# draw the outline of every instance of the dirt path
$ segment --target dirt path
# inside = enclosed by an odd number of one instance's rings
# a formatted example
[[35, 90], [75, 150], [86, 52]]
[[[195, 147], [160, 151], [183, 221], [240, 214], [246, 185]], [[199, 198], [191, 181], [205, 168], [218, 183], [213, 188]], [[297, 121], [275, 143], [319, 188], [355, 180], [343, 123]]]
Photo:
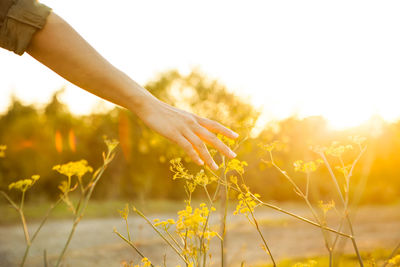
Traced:
[[[121, 241], [112, 231], [114, 226], [123, 233], [125, 228], [121, 219], [117, 218], [83, 220], [79, 226], [68, 250], [64, 266], [82, 267], [87, 266], [107, 267], [120, 266], [121, 260], [134, 260], [138, 259], [131, 248]], [[312, 226], [271, 210], [259, 209], [256, 214], [266, 238], [274, 256], [278, 259], [293, 257], [320, 255], [325, 253], [320, 231]], [[387, 206], [363, 207], [358, 211], [355, 226], [356, 236], [361, 250], [371, 250], [375, 248], [392, 248], [400, 239], [400, 205], [395, 206]], [[260, 247], [260, 239], [255, 230], [244, 217], [233, 216], [229, 218], [231, 222], [228, 229], [228, 255], [229, 266], [238, 266], [243, 259], [252, 264], [268, 261], [267, 257]], [[33, 246], [26, 266], [43, 266], [43, 251], [46, 247], [50, 261], [54, 261], [63, 246], [71, 226], [71, 222], [65, 220], [50, 222], [46, 224]], [[134, 240], [143, 252], [157, 264], [161, 264], [163, 254], [167, 254], [168, 266], [176, 266], [173, 264], [182, 264], [173, 253], [153, 232], [140, 218], [130, 217], [130, 227], [133, 231]], [[0, 266], [9, 267], [16, 266], [24, 251], [24, 240], [23, 233], [19, 225], [0, 227]], [[218, 263], [219, 244], [215, 242], [211, 246], [214, 256], [211, 261]], [[309, 217], [306, 211], [294, 206], [289, 206], [285, 208]], [[352, 248], [348, 241], [342, 248], [347, 252], [352, 253]], [[165, 214], [157, 217], [167, 218]], [[32, 230], [38, 225], [32, 225]]]

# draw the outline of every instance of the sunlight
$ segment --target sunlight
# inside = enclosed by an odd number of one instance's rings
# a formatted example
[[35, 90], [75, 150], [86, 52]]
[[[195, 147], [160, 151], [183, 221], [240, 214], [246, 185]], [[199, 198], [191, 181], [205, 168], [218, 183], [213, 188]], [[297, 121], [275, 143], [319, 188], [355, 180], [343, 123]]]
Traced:
[[[165, 1], [158, 0], [140, 1], [120, 1], [115, 5], [110, 5], [108, 1], [101, 0], [96, 2], [96, 12], [91, 12], [93, 7], [91, 2], [73, 0], [69, 1], [43, 0], [74, 27], [107, 59], [142, 85], [151, 80], [160, 72], [175, 69], [186, 72], [197, 66], [207, 75], [218, 80], [233, 92], [249, 99], [257, 107], [261, 107], [263, 111], [263, 123], [296, 115], [300, 117], [313, 116], [325, 116], [333, 129], [341, 129], [361, 124], [377, 113], [388, 121], [397, 120], [400, 116], [398, 105], [400, 81], [397, 77], [400, 70], [400, 36], [393, 33], [400, 21], [397, 11], [400, 4], [394, 0], [382, 4], [360, 1], [337, 1], [335, 5], [329, 2], [309, 1], [302, 3], [297, 1], [279, 2], [256, 1], [247, 5], [234, 1]], [[9, 95], [13, 93], [25, 103], [47, 103], [54, 91], [66, 84], [64, 80], [42, 66], [28, 56], [17, 57], [5, 51], [0, 51], [0, 70], [2, 74], [0, 110], [6, 111]], [[106, 111], [114, 106], [67, 83], [67, 91], [60, 96], [74, 114], [87, 114], [93, 111]], [[24, 79], [19, 78], [19, 73], [25, 73]], [[126, 35], [126, 28], [132, 33]], [[227, 5], [230, 12], [225, 12]]]
[[328, 122], [328, 126], [332, 129], [337, 130], [345, 130], [345, 129], [359, 126], [367, 122], [371, 118], [372, 114], [369, 117], [368, 114], [333, 114], [332, 116], [326, 117], [324, 118], [326, 118]]

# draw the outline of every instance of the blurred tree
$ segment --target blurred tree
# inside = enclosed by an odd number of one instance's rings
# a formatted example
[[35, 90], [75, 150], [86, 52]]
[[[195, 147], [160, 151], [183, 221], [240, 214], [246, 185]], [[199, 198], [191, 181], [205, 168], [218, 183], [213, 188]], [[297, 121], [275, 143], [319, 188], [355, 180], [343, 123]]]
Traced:
[[[176, 157], [182, 157], [190, 170], [197, 171], [199, 167], [191, 163], [181, 149], [148, 128], [133, 114], [118, 107], [106, 113], [77, 116], [70, 113], [66, 105], [60, 102], [58, 97], [62, 92], [62, 87], [42, 110], [22, 103], [14, 96], [8, 110], [0, 116], [0, 144], [7, 145], [6, 157], [0, 160], [0, 187], [5, 190], [10, 182], [36, 174], [41, 174], [41, 181], [32, 190], [31, 198], [55, 197], [58, 193], [59, 176], [52, 169], [53, 165], [86, 158], [92, 167], [100, 166], [102, 160], [99, 156], [104, 149], [103, 136], [120, 139], [120, 151], [95, 190], [94, 197], [99, 199], [118, 198], [135, 198], [143, 200], [149, 198], [181, 198], [183, 190], [178, 181], [172, 181], [169, 169], [169, 160]], [[328, 146], [334, 140], [347, 143], [347, 135], [363, 135], [369, 138], [367, 154], [362, 157], [354, 175], [353, 184], [354, 188], [366, 188], [362, 202], [390, 202], [399, 200], [400, 190], [399, 170], [400, 160], [397, 153], [400, 149], [400, 123], [387, 124], [376, 118], [369, 125], [344, 131], [333, 131], [328, 129], [326, 121], [320, 117], [312, 117], [301, 119], [292, 117], [281, 121], [268, 124], [257, 137], [250, 138], [241, 145], [238, 152], [240, 159], [248, 162], [245, 176], [249, 185], [267, 200], [298, 200], [297, 196], [277, 171], [269, 166], [267, 156], [259, 147], [260, 142], [265, 144], [277, 140], [282, 141], [281, 149], [275, 153], [277, 163], [295, 177], [297, 182], [304, 187], [305, 179], [304, 175], [293, 171], [293, 162], [299, 159], [307, 161], [317, 159], [317, 155], [308, 148], [314, 145]], [[173, 70], [160, 74], [145, 87], [163, 101], [195, 113], [221, 122], [246, 137], [258, 120], [259, 112], [247, 102], [229, 91], [217, 81], [209, 78], [197, 70], [185, 75]], [[320, 167], [312, 177], [312, 198], [317, 199], [336, 197], [329, 194], [332, 184], [326, 167]], [[347, 162], [354, 154], [350, 153], [343, 158]], [[267, 163], [263, 162], [260, 158], [266, 159]], [[335, 165], [339, 162], [331, 161]]]

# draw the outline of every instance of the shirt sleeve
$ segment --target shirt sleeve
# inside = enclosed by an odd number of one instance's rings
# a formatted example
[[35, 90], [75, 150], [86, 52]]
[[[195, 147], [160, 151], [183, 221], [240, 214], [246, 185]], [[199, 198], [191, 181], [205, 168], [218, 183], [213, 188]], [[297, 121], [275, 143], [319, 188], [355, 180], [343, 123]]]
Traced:
[[0, 6], [0, 17], [3, 21], [0, 20], [0, 47], [7, 49], [21, 56], [27, 49], [34, 34], [45, 25], [47, 18], [51, 11], [49, 7], [39, 3], [35, 0], [12, 0], [12, 4], [8, 5]]

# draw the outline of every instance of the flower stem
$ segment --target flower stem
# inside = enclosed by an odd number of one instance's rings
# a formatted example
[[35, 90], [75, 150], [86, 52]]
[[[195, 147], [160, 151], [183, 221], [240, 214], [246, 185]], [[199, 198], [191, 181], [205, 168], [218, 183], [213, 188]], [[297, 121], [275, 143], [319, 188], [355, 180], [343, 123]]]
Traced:
[[143, 213], [134, 207], [133, 210], [149, 224], [159, 235], [177, 254], [186, 264], [189, 264], [187, 260], [187, 258], [186, 260], [174, 245], [159, 231], [149, 220]]
[[[145, 257], [139, 250], [132, 241], [127, 239], [121, 234], [116, 230], [114, 230], [115, 235], [116, 234], [129, 245], [143, 258], [145, 258]], [[152, 264], [151, 266], [153, 266]]]
[[220, 242], [221, 250], [221, 267], [225, 267], [226, 265], [226, 252], [225, 248], [226, 240], [226, 221], [228, 209], [229, 194], [228, 193], [228, 185], [226, 177], [226, 165], [225, 158], [226, 157], [222, 156], [223, 166], [223, 170], [222, 168], [223, 174], [224, 187], [225, 191], [221, 191], [222, 196], [222, 200], [221, 205], [223, 208], [223, 214], [221, 224], [221, 236], [222, 238]]

